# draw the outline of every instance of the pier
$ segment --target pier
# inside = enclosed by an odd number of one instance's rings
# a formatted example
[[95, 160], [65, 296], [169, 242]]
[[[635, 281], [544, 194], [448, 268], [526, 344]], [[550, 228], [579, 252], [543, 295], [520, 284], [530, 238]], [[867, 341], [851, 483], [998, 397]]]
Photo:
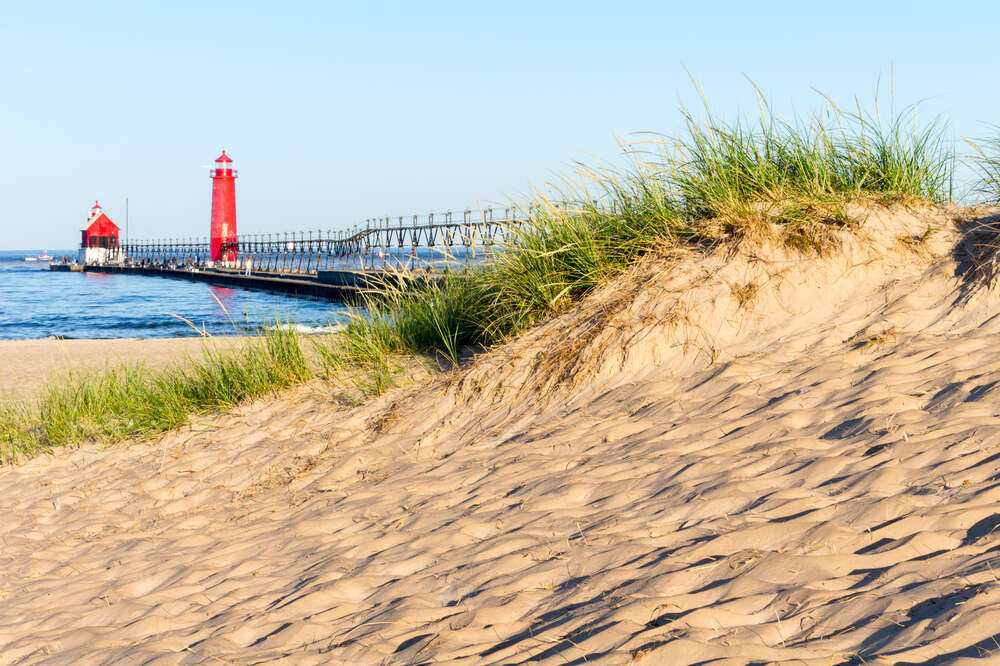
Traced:
[[510, 240], [511, 234], [528, 221], [534, 210], [509, 207], [366, 219], [365, 223], [348, 230], [315, 230], [261, 234], [240, 234], [220, 248], [226, 259], [213, 262], [210, 238], [179, 238], [131, 241], [127, 240], [101, 254], [101, 260], [79, 264], [52, 263], [52, 271], [76, 271], [154, 276], [348, 302], [357, 302], [362, 292], [404, 279], [419, 281], [431, 280], [447, 271], [460, 272], [484, 261]]
[[51, 271], [139, 275], [202, 282], [214, 285], [259, 290], [296, 296], [316, 298], [349, 303], [356, 303], [365, 289], [377, 289], [383, 274], [378, 271], [328, 271], [325, 275], [307, 274], [289, 274], [254, 272], [249, 273], [221, 268], [209, 268], [125, 265], [96, 265], [64, 264], [50, 264]]
[[[238, 234], [234, 186], [239, 172], [224, 149], [209, 173], [212, 181], [211, 236], [144, 240], [122, 238], [121, 231], [96, 200], [81, 231], [81, 242], [77, 260], [49, 265], [52, 271], [115, 273], [162, 277], [350, 302], [355, 301], [366, 291], [376, 291], [390, 285], [431, 281], [448, 272], [465, 272], [507, 246], [539, 211], [537, 205], [477, 208], [420, 215], [375, 217], [346, 230], [319, 229], [291, 232]], [[562, 202], [545, 205], [566, 210], [569, 204]]]

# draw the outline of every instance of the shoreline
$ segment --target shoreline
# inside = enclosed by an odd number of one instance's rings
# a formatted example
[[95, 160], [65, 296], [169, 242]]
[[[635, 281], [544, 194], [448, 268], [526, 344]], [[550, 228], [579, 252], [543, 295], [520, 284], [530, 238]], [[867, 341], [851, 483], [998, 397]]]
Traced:
[[222, 348], [229, 348], [252, 336], [215, 336], [208, 338], [192, 337], [148, 338], [69, 339], [44, 338], [40, 339], [0, 340], [0, 361], [4, 370], [0, 374], [0, 400], [22, 400], [34, 398], [49, 381], [56, 381], [72, 371], [100, 369], [131, 363], [141, 362], [152, 368], [159, 368], [188, 357], [200, 358], [206, 342], [217, 344]]

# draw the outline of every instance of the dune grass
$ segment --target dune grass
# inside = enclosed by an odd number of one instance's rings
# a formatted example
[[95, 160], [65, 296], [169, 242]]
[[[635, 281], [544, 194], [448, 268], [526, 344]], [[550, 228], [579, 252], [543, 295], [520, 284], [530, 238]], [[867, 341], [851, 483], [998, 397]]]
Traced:
[[393, 383], [393, 379], [400, 368], [397, 358], [432, 351], [457, 366], [462, 346], [478, 343], [483, 337], [475, 322], [486, 320], [489, 314], [475, 310], [485, 304], [475, 272], [461, 274], [449, 272], [438, 277], [422, 280], [392, 279], [364, 295], [361, 305], [348, 308], [348, 320], [343, 330], [337, 334], [312, 339], [317, 356], [327, 376], [352, 376], [355, 384], [364, 394], [381, 393]]
[[299, 334], [287, 326], [265, 330], [234, 349], [221, 350], [206, 337], [203, 357], [152, 371], [140, 364], [118, 366], [104, 370], [77, 371], [49, 384], [39, 397], [31, 401], [0, 403], [0, 459], [10, 461], [58, 446], [101, 440], [143, 439], [180, 425], [194, 414], [225, 410], [245, 400], [267, 394], [308, 379], [311, 375]]
[[982, 138], [968, 140], [974, 151], [972, 163], [979, 175], [978, 180], [975, 185], [975, 190], [987, 204], [1000, 204], [1000, 126], [993, 124], [990, 128], [990, 134]]
[[787, 243], [805, 251], [823, 251], [831, 228], [852, 224], [844, 209], [851, 202], [881, 205], [912, 201], [944, 202], [951, 197], [954, 157], [942, 122], [917, 123], [915, 107], [884, 117], [877, 98], [870, 109], [843, 110], [829, 101], [820, 111], [801, 121], [786, 121], [760, 96], [760, 117], [727, 123], [713, 115], [707, 105], [702, 119], [682, 109], [684, 132], [676, 137], [654, 136], [626, 149], [633, 165], [625, 170], [579, 165], [577, 178], [557, 188], [558, 204], [542, 196], [527, 206], [534, 212], [527, 225], [511, 228], [507, 244], [488, 261], [457, 277], [407, 290], [390, 286], [385, 294], [366, 300], [364, 311], [354, 312], [344, 337], [328, 354], [333, 366], [365, 369], [358, 387], [378, 394], [392, 383], [395, 355], [429, 351], [456, 358], [458, 346], [495, 344], [567, 308], [650, 250], [680, 245], [693, 246], [735, 238], [777, 227]]
[[941, 202], [950, 199], [954, 156], [946, 140], [946, 126], [937, 119], [921, 126], [917, 121], [915, 106], [884, 118], [877, 95], [868, 111], [858, 105], [855, 111], [845, 111], [829, 100], [824, 108], [801, 121], [787, 121], [777, 114], [759, 92], [760, 116], [755, 122], [741, 119], [729, 124], [714, 117], [706, 105], [706, 118], [700, 121], [684, 110], [686, 134], [669, 142], [674, 148], [662, 163], [662, 171], [676, 193], [677, 201], [685, 216], [693, 219], [722, 218], [723, 224], [738, 227], [758, 220], [783, 222], [788, 218], [787, 212], [853, 200], [892, 203], [909, 199]]

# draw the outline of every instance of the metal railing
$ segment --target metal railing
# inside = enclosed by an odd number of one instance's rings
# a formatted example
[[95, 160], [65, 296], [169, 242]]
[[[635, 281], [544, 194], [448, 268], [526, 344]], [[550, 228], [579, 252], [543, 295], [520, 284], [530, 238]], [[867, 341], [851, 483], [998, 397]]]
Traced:
[[[456, 264], [470, 264], [481, 261], [509, 240], [512, 229], [526, 223], [534, 213], [534, 207], [521, 208], [512, 206], [421, 215], [369, 218], [365, 223], [346, 230], [315, 230], [261, 234], [238, 234], [236, 242], [223, 244], [222, 252], [231, 259], [213, 263], [217, 267], [268, 272], [313, 274], [320, 270], [352, 269], [359, 270], [375, 270], [388, 268], [417, 269], [439, 269]], [[203, 267], [210, 264], [210, 240], [204, 237], [130, 241], [121, 244], [121, 263], [144, 266]]]

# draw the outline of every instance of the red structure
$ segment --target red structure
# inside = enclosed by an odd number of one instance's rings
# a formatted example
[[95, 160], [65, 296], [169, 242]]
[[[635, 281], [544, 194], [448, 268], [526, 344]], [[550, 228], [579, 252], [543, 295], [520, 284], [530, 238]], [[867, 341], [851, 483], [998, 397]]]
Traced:
[[235, 180], [238, 172], [233, 167], [233, 162], [223, 149], [221, 156], [215, 160], [215, 167], [210, 173], [213, 182], [212, 199], [210, 253], [212, 261], [221, 261], [226, 262], [237, 261], [237, 243], [235, 197]]
[[105, 214], [96, 200], [86, 224], [81, 229], [81, 249], [92, 248], [117, 249], [119, 245], [119, 234], [120, 228]]

